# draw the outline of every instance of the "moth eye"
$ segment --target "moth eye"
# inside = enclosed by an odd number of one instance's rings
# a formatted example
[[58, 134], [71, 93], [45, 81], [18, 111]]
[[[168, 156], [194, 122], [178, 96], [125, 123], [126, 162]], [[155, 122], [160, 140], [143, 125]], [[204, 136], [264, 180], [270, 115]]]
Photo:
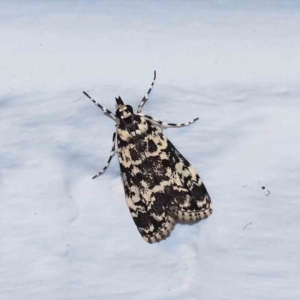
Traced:
[[126, 105], [127, 110], [132, 114], [133, 114], [133, 110], [132, 106], [128, 105]]
[[119, 109], [117, 109], [115, 114], [117, 118], [119, 118], [120, 120], [121, 116], [121, 111], [120, 113]]

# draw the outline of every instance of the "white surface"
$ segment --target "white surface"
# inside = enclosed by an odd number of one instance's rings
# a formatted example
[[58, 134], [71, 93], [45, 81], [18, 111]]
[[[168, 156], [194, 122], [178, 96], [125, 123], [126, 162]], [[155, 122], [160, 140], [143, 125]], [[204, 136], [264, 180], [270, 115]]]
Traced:
[[[0, 299], [10, 300], [105, 299], [299, 299], [300, 266], [299, 169], [300, 88], [299, 83], [300, 58], [299, 23], [300, 13], [297, 2], [267, 2], [263, 5], [255, 1], [246, 5], [223, 2], [211, 4], [204, 2], [153, 2], [122, 4], [103, 1], [99, 3], [54, 2], [41, 4], [37, 2], [1, 3], [0, 92], [0, 167]], [[109, 155], [114, 124], [80, 92], [84, 89], [110, 110], [114, 110], [114, 97], [121, 95], [124, 101], [136, 107], [150, 85], [155, 68], [158, 80], [144, 111], [148, 114], [168, 122], [183, 122], [198, 116], [201, 120], [187, 128], [166, 130], [166, 135], [198, 170], [213, 200], [215, 211], [210, 218], [193, 226], [177, 225], [169, 239], [158, 244], [150, 245], [144, 242], [137, 231], [126, 206], [123, 189], [116, 157], [104, 175], [96, 180], [90, 180], [104, 165]]]

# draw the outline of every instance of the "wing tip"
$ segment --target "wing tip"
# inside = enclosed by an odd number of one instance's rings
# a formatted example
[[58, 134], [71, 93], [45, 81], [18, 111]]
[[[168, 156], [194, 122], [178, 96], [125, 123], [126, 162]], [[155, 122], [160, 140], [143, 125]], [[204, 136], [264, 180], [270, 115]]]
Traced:
[[188, 212], [178, 211], [176, 216], [179, 222], [198, 222], [209, 217], [213, 212], [213, 207], [211, 203], [209, 203], [209, 205], [205, 210], [194, 212]]
[[154, 243], [159, 242], [166, 239], [166, 238], [170, 236], [171, 231], [173, 230], [176, 223], [174, 219], [170, 217], [168, 220], [161, 229], [161, 230], [154, 235], [149, 237], [150, 236], [146, 236], [142, 235], [143, 239], [147, 242], [151, 244]]

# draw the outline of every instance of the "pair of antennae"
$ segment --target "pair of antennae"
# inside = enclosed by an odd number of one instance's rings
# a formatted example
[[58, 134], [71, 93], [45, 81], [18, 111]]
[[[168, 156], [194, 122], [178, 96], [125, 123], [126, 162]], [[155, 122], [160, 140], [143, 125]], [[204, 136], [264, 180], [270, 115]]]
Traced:
[[[83, 94], [89, 98], [92, 102], [102, 110], [104, 114], [111, 118], [115, 121], [117, 120], [117, 117], [109, 110], [104, 107], [100, 104], [96, 102], [93, 98], [84, 91], [83, 90]], [[156, 79], [156, 71], [154, 71], [154, 77], [150, 87], [148, 91], [141, 101], [140, 105], [138, 106], [137, 113], [139, 113], [141, 112], [143, 107], [147, 101], [152, 90]], [[118, 106], [120, 105], [124, 105], [124, 104], [120, 96], [117, 98], [115, 98]]]

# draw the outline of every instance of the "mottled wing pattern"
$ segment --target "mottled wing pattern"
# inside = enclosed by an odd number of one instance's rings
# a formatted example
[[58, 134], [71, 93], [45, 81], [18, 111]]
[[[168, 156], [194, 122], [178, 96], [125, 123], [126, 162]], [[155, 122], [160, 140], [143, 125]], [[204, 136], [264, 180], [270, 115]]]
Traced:
[[166, 237], [173, 228], [176, 220], [191, 221], [195, 221], [203, 219], [209, 216], [212, 212], [212, 206], [211, 201], [206, 189], [199, 176], [194, 169], [189, 163], [178, 151], [168, 139], [151, 123], [141, 116], [134, 115], [134, 122], [127, 124], [120, 124], [117, 133], [118, 154], [127, 203], [131, 214], [138, 229], [143, 238], [148, 242], [154, 242], [159, 241]]
[[204, 184], [194, 168], [190, 164], [179, 152], [173, 145], [172, 143], [163, 136], [163, 138], [167, 140], [168, 146], [166, 150], [169, 157], [169, 166], [172, 170], [173, 177], [176, 178], [176, 183], [173, 179], [174, 184], [167, 188], [165, 191], [171, 195], [173, 207], [172, 208], [172, 213], [178, 220], [190, 222], [207, 218], [213, 212], [212, 202]]

